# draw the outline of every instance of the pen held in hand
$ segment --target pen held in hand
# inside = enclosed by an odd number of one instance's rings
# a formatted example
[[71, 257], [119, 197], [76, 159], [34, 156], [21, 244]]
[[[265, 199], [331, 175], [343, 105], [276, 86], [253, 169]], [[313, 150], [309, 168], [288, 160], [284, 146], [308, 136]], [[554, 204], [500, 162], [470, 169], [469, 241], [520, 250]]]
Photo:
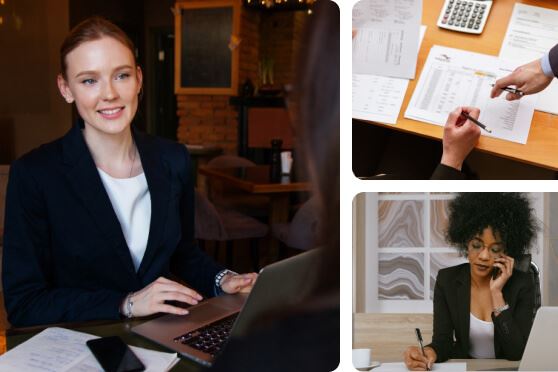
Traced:
[[461, 116], [469, 120], [484, 130], [489, 133], [492, 133], [491, 129], [483, 124], [466, 113], [465, 112], [461, 112]]
[[[520, 97], [524, 96], [524, 92], [518, 89], [510, 87], [502, 87], [504, 88], [499, 88], [499, 89], [515, 94], [520, 96]], [[496, 86], [494, 85], [496, 84], [491, 84], [492, 87]]]
[[[422, 354], [425, 358], [426, 356], [424, 350], [423, 342], [421, 332], [419, 328], [415, 328], [415, 331], [419, 345], [421, 349]], [[432, 370], [430, 369], [427, 364], [427, 371], [428, 371]]]

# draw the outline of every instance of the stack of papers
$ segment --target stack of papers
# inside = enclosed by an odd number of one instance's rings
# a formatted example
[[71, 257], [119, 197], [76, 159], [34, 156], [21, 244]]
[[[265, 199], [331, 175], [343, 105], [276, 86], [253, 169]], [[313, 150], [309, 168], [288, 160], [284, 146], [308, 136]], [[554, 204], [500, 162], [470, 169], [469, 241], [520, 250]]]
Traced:
[[497, 57], [485, 55], [439, 46], [433, 46], [430, 52], [404, 117], [438, 125], [444, 126], [450, 112], [461, 106], [478, 107], [481, 112], [479, 121], [491, 129], [492, 134], [482, 130], [482, 135], [503, 139], [524, 144], [526, 143], [537, 99], [537, 96], [525, 96], [521, 100], [510, 102], [504, 99], [505, 93], [495, 99], [490, 99], [491, 86], [496, 80], [509, 74], [517, 67], [517, 63], [502, 60]]
[[[540, 58], [558, 43], [558, 11], [522, 4], [515, 4], [514, 10], [500, 52], [500, 58], [516, 61], [520, 64], [525, 64]], [[552, 83], [542, 92], [538, 94], [539, 98], [535, 108], [537, 110], [555, 114], [558, 114], [558, 82], [555, 78]]]
[[[95, 372], [103, 370], [87, 346], [85, 341], [98, 338], [97, 336], [57, 327], [52, 327], [45, 330], [1, 356], [0, 357], [0, 371], [15, 371], [42, 372], [46, 371], [75, 372]], [[167, 371], [175, 365], [179, 360], [176, 353], [167, 353], [129, 346], [146, 367], [145, 371]]]
[[415, 75], [418, 51], [417, 39], [422, 13], [422, 0], [362, 0], [353, 6], [353, 28], [359, 30], [353, 40], [353, 73], [362, 74], [373, 74], [382, 76], [412, 79]]
[[[364, 74], [353, 74], [352, 91], [352, 117], [358, 119], [374, 121], [389, 124], [395, 124], [397, 120], [409, 83], [409, 79], [397, 78], [392, 78], [378, 75]], [[426, 26], [421, 26], [418, 43], [419, 47], [424, 37], [426, 30]]]

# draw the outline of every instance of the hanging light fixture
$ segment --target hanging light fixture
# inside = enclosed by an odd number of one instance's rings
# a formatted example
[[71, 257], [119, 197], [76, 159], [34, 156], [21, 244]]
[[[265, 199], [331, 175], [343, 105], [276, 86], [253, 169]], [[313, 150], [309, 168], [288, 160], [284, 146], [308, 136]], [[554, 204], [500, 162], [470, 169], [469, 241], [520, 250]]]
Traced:
[[288, 10], [302, 10], [309, 11], [309, 14], [311, 14], [311, 9], [316, 0], [243, 0], [244, 6], [248, 8], [251, 8], [263, 10], [277, 11]]

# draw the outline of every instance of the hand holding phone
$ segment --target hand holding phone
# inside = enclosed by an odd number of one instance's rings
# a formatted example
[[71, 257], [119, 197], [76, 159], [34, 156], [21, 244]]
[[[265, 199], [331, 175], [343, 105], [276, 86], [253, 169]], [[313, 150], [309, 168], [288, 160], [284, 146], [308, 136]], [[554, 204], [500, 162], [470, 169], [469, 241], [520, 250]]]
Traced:
[[87, 345], [94, 355], [97, 360], [105, 371], [110, 372], [135, 372], [144, 371], [145, 367], [143, 364], [128, 346], [117, 336], [113, 336], [111, 337], [106, 337], [90, 340], [86, 342]]
[[493, 267], [492, 270], [492, 278], [493, 280], [497, 279], [497, 277], [501, 274], [501, 270], [497, 267]]

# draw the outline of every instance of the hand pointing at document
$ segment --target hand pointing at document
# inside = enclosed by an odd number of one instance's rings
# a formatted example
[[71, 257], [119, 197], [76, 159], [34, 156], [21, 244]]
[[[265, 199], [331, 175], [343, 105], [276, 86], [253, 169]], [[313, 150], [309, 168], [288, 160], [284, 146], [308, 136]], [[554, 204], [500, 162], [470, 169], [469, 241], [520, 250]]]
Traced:
[[[538, 93], [545, 89], [552, 81], [553, 77], [554, 76], [545, 74], [542, 65], [542, 60], [536, 60], [519, 67], [512, 73], [498, 80], [497, 80], [491, 92], [491, 98], [499, 97], [506, 87], [513, 86], [522, 92], [523, 92], [523, 95], [528, 95]], [[505, 97], [509, 101], [521, 99], [522, 95], [510, 92]]]

